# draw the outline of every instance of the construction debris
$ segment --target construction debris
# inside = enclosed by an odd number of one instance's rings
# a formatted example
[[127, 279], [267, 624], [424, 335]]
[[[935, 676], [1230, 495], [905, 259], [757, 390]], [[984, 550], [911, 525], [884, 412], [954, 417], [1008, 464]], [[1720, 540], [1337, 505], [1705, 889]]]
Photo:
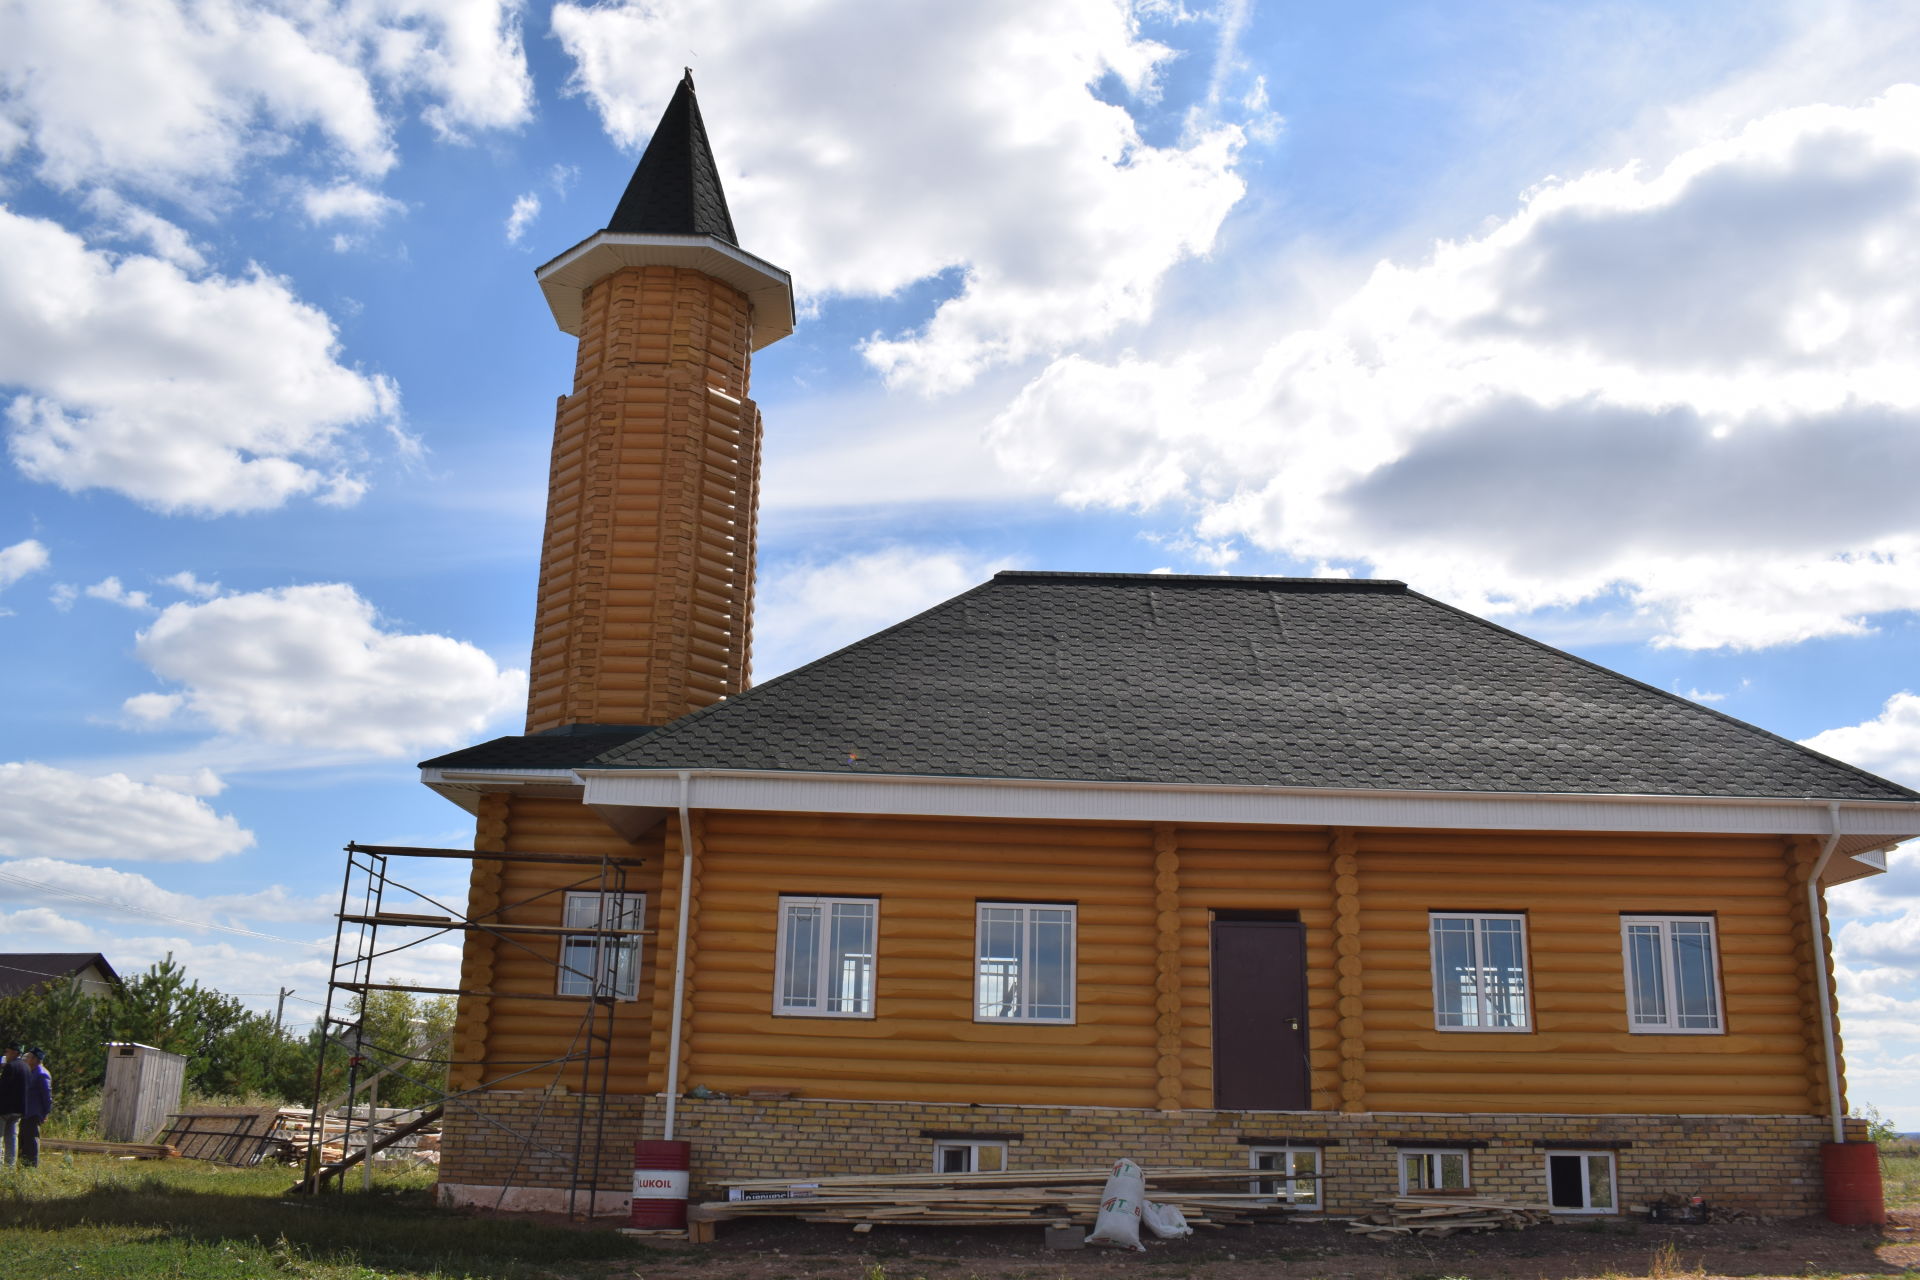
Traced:
[[[1095, 1222], [1111, 1167], [969, 1174], [848, 1175], [801, 1179], [717, 1181], [730, 1197], [689, 1206], [689, 1222], [709, 1223], [747, 1217], [779, 1217], [852, 1225], [857, 1231], [885, 1224], [912, 1226], [1035, 1225], [1045, 1227], [1088, 1226]], [[1188, 1225], [1213, 1228], [1283, 1215], [1290, 1210], [1274, 1195], [1244, 1190], [1259, 1173], [1245, 1168], [1176, 1168], [1152, 1172], [1148, 1180], [1153, 1201], [1178, 1208]]]
[[1348, 1232], [1379, 1239], [1407, 1236], [1442, 1238], [1466, 1231], [1517, 1230], [1548, 1221], [1551, 1213], [1547, 1206], [1480, 1198], [1444, 1198], [1424, 1195], [1376, 1201], [1374, 1211], [1362, 1217], [1349, 1220]]
[[56, 1152], [77, 1152], [112, 1155], [124, 1158], [155, 1159], [178, 1158], [181, 1153], [173, 1146], [162, 1144], [127, 1143], [89, 1140], [40, 1138], [40, 1146], [43, 1151]]

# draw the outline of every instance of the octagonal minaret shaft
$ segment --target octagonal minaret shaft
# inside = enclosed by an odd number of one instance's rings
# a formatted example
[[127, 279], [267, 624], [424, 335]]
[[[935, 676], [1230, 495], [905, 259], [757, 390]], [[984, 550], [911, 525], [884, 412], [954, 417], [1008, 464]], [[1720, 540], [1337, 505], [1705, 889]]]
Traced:
[[680, 83], [608, 227], [539, 269], [537, 276], [562, 329], [580, 338], [572, 393], [558, 401], [534, 631], [527, 732], [536, 733], [577, 724], [659, 725], [747, 687], [762, 420], [748, 394], [751, 352], [791, 332], [793, 317], [789, 276], [738, 247], [689, 76]]

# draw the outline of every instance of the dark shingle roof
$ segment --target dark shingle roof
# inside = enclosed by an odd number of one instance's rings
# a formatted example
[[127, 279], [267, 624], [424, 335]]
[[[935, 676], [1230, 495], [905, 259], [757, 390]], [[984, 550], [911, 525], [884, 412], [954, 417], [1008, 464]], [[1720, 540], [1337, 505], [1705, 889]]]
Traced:
[[0, 953], [0, 998], [16, 995], [57, 979], [71, 977], [91, 965], [97, 965], [110, 981], [119, 983], [118, 976], [102, 954], [96, 953]]
[[1799, 797], [1916, 800], [1920, 795], [1722, 714], [1533, 641], [1387, 581], [1040, 573], [1005, 574], [880, 634], [605, 753], [601, 766], [722, 768], [978, 777], [1457, 791]]
[[697, 102], [690, 70], [677, 88], [605, 230], [612, 233], [710, 234], [737, 247], [737, 240]]
[[560, 732], [501, 737], [418, 763], [420, 768], [451, 769], [572, 769], [586, 764], [609, 750], [630, 742], [651, 731], [649, 726], [610, 726], [577, 725]]

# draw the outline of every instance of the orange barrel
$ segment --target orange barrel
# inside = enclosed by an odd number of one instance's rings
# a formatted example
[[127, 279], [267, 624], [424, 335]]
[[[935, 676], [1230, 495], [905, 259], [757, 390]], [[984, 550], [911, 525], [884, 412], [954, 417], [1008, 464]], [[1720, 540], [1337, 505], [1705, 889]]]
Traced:
[[642, 1140], [635, 1143], [630, 1225], [636, 1228], [685, 1229], [690, 1177], [691, 1144], [685, 1141]]
[[1877, 1145], [1871, 1142], [1822, 1143], [1821, 1152], [1828, 1220], [1846, 1225], [1881, 1224], [1886, 1221], [1883, 1186]]

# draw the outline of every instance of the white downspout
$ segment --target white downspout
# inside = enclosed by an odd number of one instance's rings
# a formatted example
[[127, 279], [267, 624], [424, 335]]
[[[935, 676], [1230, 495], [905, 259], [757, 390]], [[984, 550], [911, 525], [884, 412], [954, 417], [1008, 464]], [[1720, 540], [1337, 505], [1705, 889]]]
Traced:
[[1840, 839], [1839, 803], [1830, 801], [1828, 807], [1831, 834], [1826, 837], [1821, 853], [1809, 875], [1806, 887], [1809, 911], [1809, 920], [1817, 973], [1816, 988], [1821, 1020], [1833, 1142], [1845, 1142], [1844, 1117], [1842, 1110], [1840, 1073], [1837, 1060], [1834, 1010], [1830, 988], [1831, 972], [1820, 901], [1820, 878]]
[[663, 1140], [674, 1140], [678, 1097], [680, 1093], [679, 1070], [685, 996], [684, 972], [689, 934], [693, 848], [689, 809], [690, 772], [682, 769], [678, 774], [680, 785], [678, 816], [682, 852], [674, 974], [674, 990], [670, 1019], [670, 1039]]

